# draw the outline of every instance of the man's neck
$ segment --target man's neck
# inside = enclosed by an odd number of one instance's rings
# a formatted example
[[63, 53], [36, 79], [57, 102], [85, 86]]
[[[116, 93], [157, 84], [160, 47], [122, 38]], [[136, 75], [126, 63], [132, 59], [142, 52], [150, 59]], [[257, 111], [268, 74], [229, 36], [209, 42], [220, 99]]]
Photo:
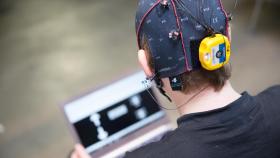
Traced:
[[[200, 90], [197, 91], [187, 95], [182, 93], [177, 97], [175, 102], [176, 102], [179, 107], [178, 108], [178, 112], [179, 112], [181, 116], [186, 114], [207, 111], [220, 108], [225, 106], [233, 102], [238, 99], [241, 95], [234, 90], [231, 85], [230, 82], [226, 82], [226, 83], [223, 88], [219, 91], [218, 92], [213, 89], [215, 88], [210, 87]], [[187, 104], [181, 105], [188, 100], [189, 100]]]

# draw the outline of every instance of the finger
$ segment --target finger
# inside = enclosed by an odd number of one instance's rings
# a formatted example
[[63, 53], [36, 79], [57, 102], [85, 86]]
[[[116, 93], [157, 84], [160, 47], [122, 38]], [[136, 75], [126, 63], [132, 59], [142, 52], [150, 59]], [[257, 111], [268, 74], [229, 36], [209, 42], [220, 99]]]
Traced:
[[68, 158], [72, 158], [72, 154], [73, 154], [75, 150], [73, 148], [69, 153], [67, 157]]
[[90, 157], [82, 145], [78, 144], [74, 146], [76, 147], [75, 148], [77, 152], [77, 155], [81, 158], [90, 158]]
[[71, 155], [71, 158], [79, 158], [75, 150]]

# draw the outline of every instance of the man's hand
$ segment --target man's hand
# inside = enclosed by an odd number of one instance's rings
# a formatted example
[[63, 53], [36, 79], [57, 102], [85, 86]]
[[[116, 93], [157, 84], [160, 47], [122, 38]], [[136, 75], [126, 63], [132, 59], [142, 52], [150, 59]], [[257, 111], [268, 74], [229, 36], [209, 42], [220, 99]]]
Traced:
[[85, 151], [85, 149], [82, 145], [78, 144], [76, 144], [74, 150], [75, 151], [71, 154], [71, 158], [91, 158], [89, 154]]

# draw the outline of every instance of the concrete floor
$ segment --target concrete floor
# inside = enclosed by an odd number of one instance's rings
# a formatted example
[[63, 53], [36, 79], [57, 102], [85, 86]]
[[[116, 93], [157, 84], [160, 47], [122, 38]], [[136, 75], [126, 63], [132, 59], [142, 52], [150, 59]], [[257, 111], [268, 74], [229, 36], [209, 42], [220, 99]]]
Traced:
[[[1, 0], [0, 5], [0, 115], [0, 158], [7, 158], [48, 158], [65, 157], [72, 147], [73, 143], [58, 105], [74, 97], [121, 76], [126, 73], [139, 69], [136, 59], [136, 46], [134, 24], [135, 1], [127, 0], [110, 1], [106, 0], [54, 0], [50, 1], [42, 0]], [[233, 52], [232, 59], [233, 73], [232, 82], [238, 91], [248, 90], [251, 94], [255, 94], [265, 88], [275, 84], [280, 84], [280, 55], [279, 51], [280, 45], [279, 20], [275, 20], [279, 17], [278, 7], [266, 4], [259, 23], [255, 33], [248, 33], [247, 27], [251, 12], [252, 1], [242, 1], [235, 13], [235, 19], [232, 24], [233, 44]], [[177, 115], [175, 112], [168, 112], [174, 124]], [[231, 8], [232, 4], [226, 4]]]

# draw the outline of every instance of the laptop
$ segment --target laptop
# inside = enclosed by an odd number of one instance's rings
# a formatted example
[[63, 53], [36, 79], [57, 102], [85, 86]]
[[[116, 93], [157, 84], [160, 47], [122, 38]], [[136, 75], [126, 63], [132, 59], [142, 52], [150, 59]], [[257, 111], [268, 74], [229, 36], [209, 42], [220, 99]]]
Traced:
[[154, 93], [149, 87], [149, 93], [141, 82], [145, 79], [145, 74], [142, 72], [137, 72], [122, 79], [69, 102], [65, 104], [61, 107], [71, 131], [72, 136], [77, 143], [81, 143], [92, 157], [96, 157], [111, 158], [115, 157], [119, 158], [124, 156], [126, 152], [134, 150], [144, 145], [154, 141], [158, 141], [165, 133], [171, 130], [171, 125], [166, 114], [158, 105], [156, 99], [156, 94], [154, 99], [149, 95]]

